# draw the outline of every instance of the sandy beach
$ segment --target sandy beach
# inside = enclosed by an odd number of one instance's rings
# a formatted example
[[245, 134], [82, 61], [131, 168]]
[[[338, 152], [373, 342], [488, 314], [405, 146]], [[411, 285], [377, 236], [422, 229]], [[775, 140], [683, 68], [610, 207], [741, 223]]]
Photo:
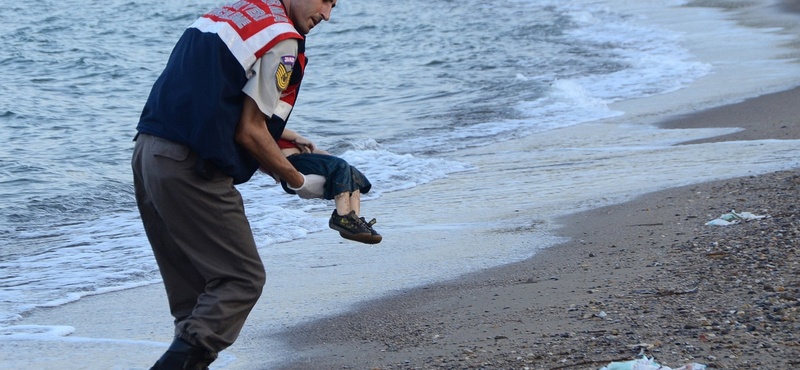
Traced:
[[[279, 369], [598, 369], [613, 361], [624, 361], [649, 356], [661, 365], [676, 368], [693, 362], [720, 369], [787, 369], [800, 367], [800, 289], [798, 252], [800, 231], [800, 167], [790, 170], [700, 183], [653, 192], [626, 202], [576, 213], [557, 219], [557, 234], [570, 240], [540, 251], [530, 259], [464, 276], [458, 279], [403, 292], [386, 299], [369, 302], [348, 313], [289, 328], [279, 336], [297, 353], [297, 360]], [[738, 128], [735, 132], [675, 144], [686, 146], [738, 141], [800, 139], [800, 88], [795, 88], [709, 109], [674, 115], [640, 116], [663, 129]], [[764, 217], [727, 226], [712, 226], [705, 223], [736, 210]], [[650, 98], [649, 105], [671, 106], [670, 96]], [[792, 14], [800, 10], [795, 2], [783, 1], [781, 9]], [[736, 3], [693, 2], [735, 9]], [[631, 102], [621, 110], [633, 110], [639, 102]], [[698, 46], [698, 53], [715, 53]]]
[[[749, 1], [698, 1], [649, 14], [652, 22], [679, 33], [696, 60], [714, 66], [714, 72], [676, 91], [609, 104], [608, 111], [622, 116], [545, 131], [483, 147], [472, 147], [436, 156], [475, 167], [410, 189], [386, 193], [363, 204], [363, 215], [377, 218], [384, 242], [371, 246], [346, 241], [327, 229], [284, 242], [259, 245], [270, 280], [236, 343], [221, 353], [211, 369], [255, 370], [418, 369], [598, 369], [610, 363], [648, 356], [673, 369], [693, 362], [719, 369], [787, 369], [800, 367], [800, 259], [800, 90], [796, 32], [800, 23], [798, 1], [784, 1], [776, 20], [735, 15], [727, 19], [702, 7], [722, 7], [729, 13], [765, 10]], [[173, 325], [162, 284], [150, 281], [118, 291], [103, 291], [27, 311], [3, 335], [0, 369], [148, 369], [173, 339]], [[775, 45], [749, 41], [752, 48], [740, 54], [735, 41], [716, 34], [720, 22], [756, 23], [753, 29], [737, 30], [746, 37], [777, 33], [787, 36]], [[732, 211], [751, 213], [761, 218], [726, 226], [711, 226], [706, 223]], [[330, 213], [330, 207], [308, 211], [324, 223]], [[641, 2], [621, 1], [637, 15]], [[741, 152], [756, 154], [751, 158], [736, 157]], [[715, 171], [706, 173], [711, 160]]]
[[[648, 194], [629, 202], [579, 213], [557, 220], [564, 227], [557, 232], [571, 241], [543, 250], [526, 261], [473, 274], [456, 280], [412, 290], [381, 301], [371, 302], [350, 313], [291, 328], [281, 335], [298, 354], [298, 361], [281, 369], [597, 369], [613, 361], [622, 361], [644, 356], [654, 357], [659, 364], [676, 368], [689, 363], [700, 363], [716, 369], [787, 369], [799, 366], [800, 350], [800, 291], [798, 250], [800, 234], [800, 169], [680, 187]], [[667, 128], [740, 127], [744, 131], [702, 140], [708, 142], [727, 140], [800, 140], [800, 88], [664, 121], [660, 126]], [[727, 226], [705, 226], [707, 222], [733, 210], [768, 217]]]

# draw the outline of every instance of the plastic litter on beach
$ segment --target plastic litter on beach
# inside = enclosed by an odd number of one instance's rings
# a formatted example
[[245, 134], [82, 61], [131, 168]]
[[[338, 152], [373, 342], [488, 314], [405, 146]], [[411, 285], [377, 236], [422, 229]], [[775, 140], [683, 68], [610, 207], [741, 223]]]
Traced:
[[653, 360], [653, 358], [648, 358], [644, 355], [642, 359], [634, 360], [623, 362], [612, 362], [599, 370], [702, 370], [706, 369], [706, 365], [694, 363], [688, 364], [675, 369], [665, 366], [660, 365]]
[[738, 213], [734, 210], [731, 210], [731, 212], [722, 215], [718, 218], [708, 222], [704, 225], [711, 226], [726, 226], [735, 224], [739, 223], [743, 221], [747, 221], [761, 219], [769, 217], [768, 215], [756, 215], [752, 213], [748, 212], [744, 212]]

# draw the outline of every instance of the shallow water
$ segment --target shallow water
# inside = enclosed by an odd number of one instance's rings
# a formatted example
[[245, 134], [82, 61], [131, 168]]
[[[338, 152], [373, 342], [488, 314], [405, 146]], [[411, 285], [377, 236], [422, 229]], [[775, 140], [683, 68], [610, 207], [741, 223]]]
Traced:
[[[389, 4], [351, 0], [338, 5], [332, 21], [311, 32], [308, 44], [310, 67], [291, 126], [357, 166], [377, 185], [367, 199], [413, 187], [471, 168], [469, 163], [438, 159], [436, 153], [482, 145], [619, 114], [608, 110], [607, 102], [671, 90], [710, 71], [707, 64], [690, 61], [674, 33], [630, 24], [630, 15], [613, 12], [601, 5], [547, 1], [506, 1], [491, 7], [481, 2], [431, 4], [423, 1]], [[147, 94], [181, 31], [216, 2], [199, 3], [117, 2], [65, 2], [28, 5], [18, 2], [1, 10], [3, 17], [16, 22], [3, 24], [2, 98], [0, 136], [5, 138], [0, 161], [0, 192], [4, 200], [0, 208], [0, 246], [5, 252], [0, 259], [6, 278], [0, 278], [0, 316], [11, 318], [32, 306], [57, 304], [98, 290], [136, 285], [158, 278], [137, 220], [128, 164], [137, 117]], [[241, 188], [248, 193], [248, 211], [262, 246], [298, 238], [325, 228], [324, 220], [309, 216], [308, 211], [329, 205], [290, 198], [262, 177]]]
[[[760, 173], [798, 166], [797, 143], [770, 141], [673, 147], [679, 141], [719, 134], [722, 130], [664, 131], [646, 124], [650, 115], [734, 100], [798, 83], [797, 66], [773, 55], [785, 54], [786, 35], [773, 30], [742, 27], [715, 9], [690, 9], [616, 1], [502, 1], [491, 6], [478, 1], [430, 3], [417, 0], [396, 4], [351, 0], [338, 3], [331, 21], [315, 29], [308, 38], [309, 69], [291, 126], [359, 167], [375, 185], [365, 202], [366, 216], [380, 215], [387, 231], [412, 230], [417, 234], [393, 248], [361, 250], [298, 249], [287, 242], [325, 231], [330, 204], [291, 198], [262, 175], [242, 187], [254, 233], [274, 276], [273, 289], [286, 300], [274, 302], [276, 314], [263, 316], [266, 327], [280, 327], [386, 291], [423, 284], [526, 257], [549, 243], [547, 219], [565, 213], [618, 201], [652, 190], [719, 178]], [[136, 121], [147, 93], [182, 30], [216, 2], [68, 3], [18, 4], [0, 9], [0, 17], [17, 21], [0, 25], [2, 46], [0, 100], [0, 249], [0, 315], [7, 334], [18, 319], [35, 307], [62, 305], [90, 295], [158, 282], [158, 274], [134, 207], [128, 164]], [[469, 230], [478, 224], [502, 230], [538, 229], [524, 244], [470, 245]], [[748, 44], [755, 55], [739, 55], [737, 48], [702, 56], [689, 42], [725, 45], [732, 36]], [[430, 250], [418, 240], [440, 231], [461, 235], [461, 243]], [[382, 211], [415, 207], [415, 223]], [[500, 206], [497, 212], [476, 212], [472, 199]], [[668, 92], [688, 88], [697, 98], [674, 98]], [[654, 95], [655, 107], [635, 99]], [[746, 75], [738, 85], [724, 76]], [[296, 275], [308, 267], [315, 273]]]

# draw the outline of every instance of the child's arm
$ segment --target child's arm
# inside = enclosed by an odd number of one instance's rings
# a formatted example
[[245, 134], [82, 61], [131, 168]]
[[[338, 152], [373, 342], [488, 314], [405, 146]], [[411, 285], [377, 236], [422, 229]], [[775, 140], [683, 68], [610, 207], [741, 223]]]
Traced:
[[292, 142], [298, 145], [298, 146], [303, 153], [313, 153], [316, 149], [316, 145], [312, 141], [289, 129], [285, 128], [280, 138]]

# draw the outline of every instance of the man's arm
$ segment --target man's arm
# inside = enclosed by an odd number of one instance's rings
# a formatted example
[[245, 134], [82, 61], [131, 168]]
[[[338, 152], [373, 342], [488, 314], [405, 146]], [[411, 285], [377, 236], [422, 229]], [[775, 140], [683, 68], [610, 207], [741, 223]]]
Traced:
[[300, 188], [304, 183], [304, 177], [286, 159], [267, 129], [265, 116], [261, 111], [255, 101], [245, 94], [241, 119], [236, 129], [235, 138], [236, 142], [247, 150], [253, 157], [257, 159], [262, 166], [275, 174], [283, 180], [292, 188]]

